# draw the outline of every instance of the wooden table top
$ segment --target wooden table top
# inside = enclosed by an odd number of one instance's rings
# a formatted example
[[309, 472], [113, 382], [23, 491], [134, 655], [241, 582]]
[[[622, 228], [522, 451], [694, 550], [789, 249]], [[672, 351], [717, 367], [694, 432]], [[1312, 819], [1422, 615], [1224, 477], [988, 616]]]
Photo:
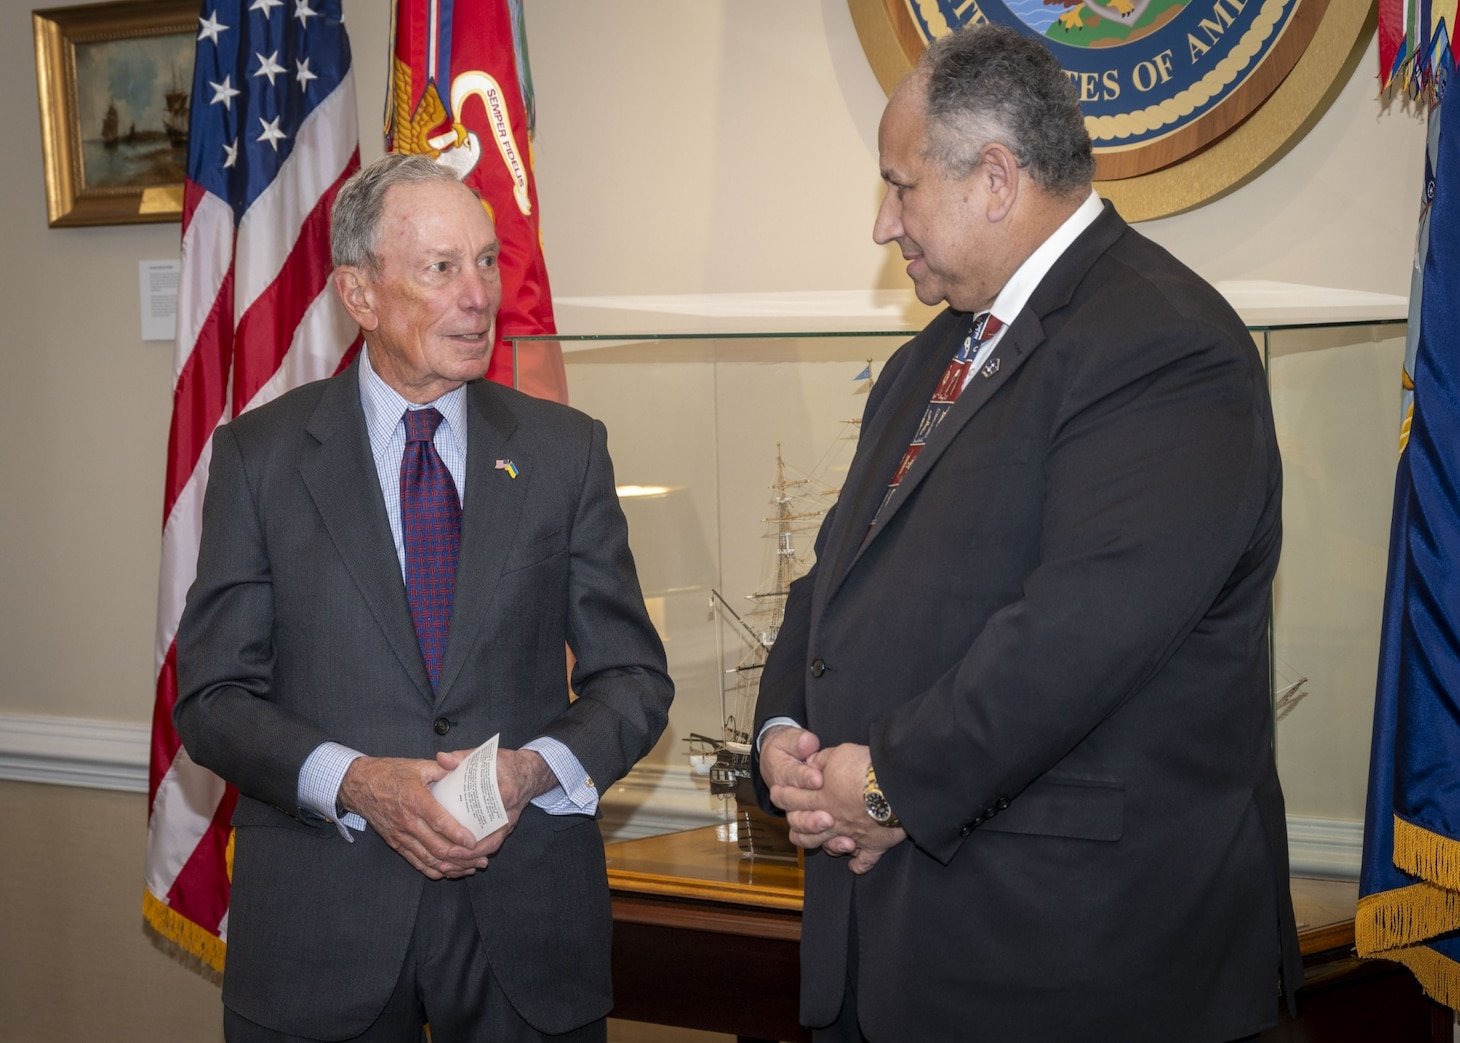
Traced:
[[[742, 858], [737, 842], [734, 823], [606, 844], [609, 886], [615, 894], [741, 906], [757, 910], [800, 911], [802, 904], [802, 873], [799, 863]], [[1357, 898], [1357, 882], [1293, 876], [1291, 886], [1302, 951], [1305, 955], [1353, 945], [1353, 921]]]
[[800, 865], [795, 862], [742, 858], [738, 845], [734, 822], [679, 832], [606, 844], [609, 885], [613, 892], [725, 903], [763, 909], [801, 911], [803, 883]]
[[1354, 920], [1358, 895], [1358, 883], [1354, 880], [1336, 880], [1293, 876], [1291, 880], [1291, 892], [1297, 924], [1301, 951], [1306, 955], [1341, 948], [1351, 948], [1354, 944]]

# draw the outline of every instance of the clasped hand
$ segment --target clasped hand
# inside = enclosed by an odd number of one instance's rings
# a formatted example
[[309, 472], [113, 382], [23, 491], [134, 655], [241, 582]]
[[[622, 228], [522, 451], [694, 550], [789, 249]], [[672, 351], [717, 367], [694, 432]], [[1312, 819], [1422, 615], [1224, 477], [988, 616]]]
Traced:
[[761, 741], [760, 759], [761, 775], [770, 788], [772, 801], [786, 812], [793, 844], [808, 850], [819, 848], [831, 855], [852, 856], [848, 868], [859, 874], [869, 871], [885, 851], [906, 839], [905, 830], [878, 825], [868, 814], [864, 797], [866, 774], [871, 762], [868, 746], [848, 743], [823, 749], [817, 736], [804, 729], [784, 725], [768, 731]]
[[517, 823], [527, 802], [557, 783], [540, 755], [532, 751], [499, 749], [497, 757], [497, 779], [502, 801], [509, 814], [509, 823], [479, 842], [435, 799], [428, 787], [452, 770], [473, 751], [439, 752], [435, 760], [361, 757], [352, 762], [339, 788], [341, 804], [363, 817], [386, 842], [420, 872], [432, 880], [465, 877], [487, 867], [489, 857], [495, 854]]

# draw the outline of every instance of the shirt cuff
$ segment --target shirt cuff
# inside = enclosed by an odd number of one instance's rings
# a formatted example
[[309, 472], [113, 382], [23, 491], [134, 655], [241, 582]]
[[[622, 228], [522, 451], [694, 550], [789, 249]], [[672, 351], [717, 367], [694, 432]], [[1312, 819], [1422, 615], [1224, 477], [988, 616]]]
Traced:
[[595, 814], [600, 796], [594, 782], [578, 759], [565, 744], [554, 738], [543, 736], [524, 744], [522, 750], [531, 750], [540, 754], [558, 781], [558, 786], [535, 798], [530, 803], [550, 815]]
[[298, 804], [301, 809], [309, 811], [334, 824], [345, 841], [353, 842], [353, 837], [349, 830], [363, 831], [366, 827], [366, 821], [356, 813], [348, 812], [341, 815], [338, 800], [342, 780], [351, 763], [364, 755], [336, 742], [325, 742], [315, 749], [302, 765], [298, 785]]
[[755, 742], [755, 748], [759, 753], [762, 740], [767, 731], [774, 727], [787, 726], [799, 728], [804, 727], [791, 717], [779, 716], [768, 719], [757, 734]]

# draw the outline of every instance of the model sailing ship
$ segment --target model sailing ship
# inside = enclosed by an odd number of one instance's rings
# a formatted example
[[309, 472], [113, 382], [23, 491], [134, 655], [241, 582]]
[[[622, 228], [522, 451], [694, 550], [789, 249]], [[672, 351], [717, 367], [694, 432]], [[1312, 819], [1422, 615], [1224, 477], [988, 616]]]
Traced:
[[[807, 572], [812, 564], [809, 548], [822, 521], [841, 490], [820, 478], [832, 465], [850, 458], [860, 420], [843, 421], [844, 430], [811, 474], [798, 474], [788, 467], [777, 443], [770, 515], [764, 518], [769, 555], [760, 589], [744, 596], [748, 606], [741, 612], [717, 589], [711, 589], [710, 607], [722, 620], [721, 637], [728, 628], [740, 647], [738, 656], [721, 648], [721, 662], [726, 664], [721, 689], [724, 729], [718, 738], [691, 733], [691, 763], [699, 774], [708, 775], [711, 793], [734, 803], [739, 847], [745, 857], [796, 860], [797, 850], [790, 842], [785, 819], [765, 813], [757, 803], [751, 779], [751, 759], [756, 700], [763, 668], [780, 631], [790, 584]], [[871, 382], [871, 360], [856, 378], [865, 393]]]
[[[758, 805], [751, 780], [752, 727], [760, 678], [770, 651], [778, 637], [790, 584], [808, 571], [811, 563], [798, 544], [809, 543], [839, 491], [809, 476], [789, 475], [778, 443], [771, 502], [772, 512], [766, 519], [771, 557], [763, 588], [744, 596], [750, 606], [740, 613], [717, 588], [711, 590], [710, 605], [743, 647], [733, 666], [727, 667], [722, 685], [723, 732], [719, 739], [691, 733], [691, 759], [697, 771], [708, 775], [711, 793], [735, 803], [737, 838], [743, 856], [795, 860], [796, 848], [790, 843], [785, 819], [765, 813]], [[722, 651], [722, 662], [732, 658]]]

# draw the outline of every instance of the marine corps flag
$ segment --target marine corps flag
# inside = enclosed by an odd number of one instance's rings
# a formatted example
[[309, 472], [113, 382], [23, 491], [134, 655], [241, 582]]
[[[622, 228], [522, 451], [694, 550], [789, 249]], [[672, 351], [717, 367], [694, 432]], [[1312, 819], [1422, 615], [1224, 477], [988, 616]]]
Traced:
[[[503, 297], [496, 325], [496, 343], [486, 377], [501, 383], [513, 383], [513, 358], [506, 337], [555, 332], [549, 285], [541, 246], [537, 202], [531, 162], [529, 108], [531, 96], [519, 0], [396, 0], [393, 10], [394, 49], [387, 102], [386, 147], [394, 152], [427, 154], [449, 167], [486, 202], [501, 244], [500, 263]], [[560, 349], [534, 345], [517, 359], [517, 385], [529, 394], [566, 402], [567, 392]]]
[[1409, 967], [1429, 996], [1452, 1008], [1460, 1008], [1460, 94], [1444, 96], [1456, 70], [1447, 26], [1454, 24], [1455, 1], [1448, 0], [1448, 19], [1429, 19], [1443, 4], [1423, 4], [1423, 17], [1400, 30], [1382, 25], [1386, 7], [1401, 8], [1401, 2], [1381, 4], [1381, 73], [1385, 79], [1397, 72], [1415, 92], [1432, 92], [1417, 264], [1411, 290], [1409, 339], [1404, 378], [1406, 402], [1397, 470], [1371, 754], [1363, 856], [1355, 934], [1359, 955], [1393, 960]]

